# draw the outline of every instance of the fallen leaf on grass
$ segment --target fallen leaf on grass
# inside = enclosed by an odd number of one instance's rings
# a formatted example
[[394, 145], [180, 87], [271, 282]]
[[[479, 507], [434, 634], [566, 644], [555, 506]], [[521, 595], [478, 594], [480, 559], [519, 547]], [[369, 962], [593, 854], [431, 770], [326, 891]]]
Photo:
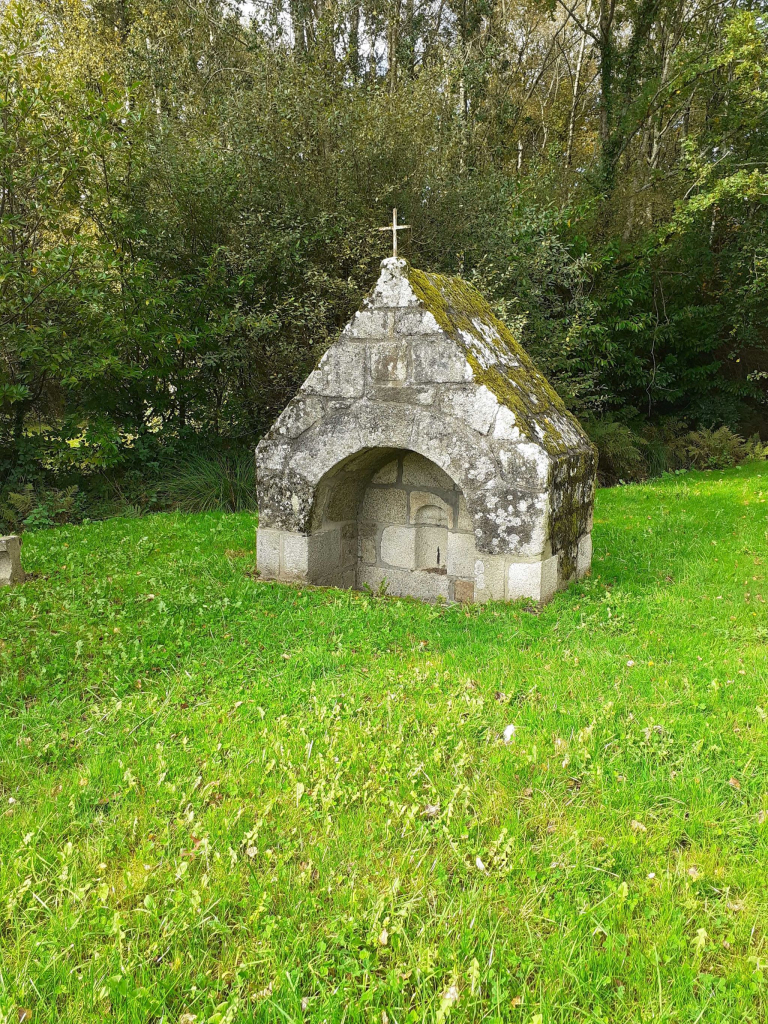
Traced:
[[630, 824], [631, 829], [635, 832], [642, 833], [647, 832], [647, 827], [641, 822], [637, 820], [633, 819]]
[[380, 945], [386, 946], [388, 942], [388, 932], [386, 928], [383, 928], [378, 938]]
[[732, 777], [728, 780], [728, 785], [734, 789], [739, 790], [741, 789], [741, 784], [736, 778]]
[[437, 816], [440, 812], [440, 808], [439, 804], [427, 804], [424, 809], [423, 815], [429, 818], [433, 818]]
[[19, 1008], [18, 1012], [18, 1016], [19, 1024], [22, 1024], [22, 1022], [32, 1022], [32, 1010], [24, 1008]]

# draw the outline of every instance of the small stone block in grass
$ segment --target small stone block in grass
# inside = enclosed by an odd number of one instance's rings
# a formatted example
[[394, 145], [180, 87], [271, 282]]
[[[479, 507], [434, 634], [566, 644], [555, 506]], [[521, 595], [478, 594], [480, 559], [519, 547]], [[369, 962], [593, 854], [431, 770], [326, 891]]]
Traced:
[[25, 576], [21, 562], [21, 537], [13, 535], [0, 537], [0, 586], [24, 582]]

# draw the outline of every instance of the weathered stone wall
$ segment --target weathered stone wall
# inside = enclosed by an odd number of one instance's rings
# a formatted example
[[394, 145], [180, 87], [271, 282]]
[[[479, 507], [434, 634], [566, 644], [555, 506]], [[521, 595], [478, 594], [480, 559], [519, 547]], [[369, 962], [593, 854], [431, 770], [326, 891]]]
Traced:
[[405, 452], [392, 459], [374, 475], [365, 491], [359, 515], [360, 560], [357, 575], [357, 587], [368, 585], [375, 591], [384, 584], [389, 594], [412, 596], [428, 600], [442, 599], [464, 601], [513, 600], [523, 596], [546, 601], [560, 585], [557, 557], [525, 559], [502, 555], [489, 555], [476, 548], [473, 523], [461, 490], [440, 468], [417, 454]]
[[[385, 582], [388, 593], [429, 599], [455, 599], [455, 585], [464, 581], [471, 587], [474, 582], [475, 549], [473, 527], [461, 490], [437, 465], [416, 454], [407, 452], [398, 454], [374, 474], [363, 495], [358, 517], [359, 555], [356, 586], [378, 590]], [[459, 600], [463, 589], [459, 584]]]

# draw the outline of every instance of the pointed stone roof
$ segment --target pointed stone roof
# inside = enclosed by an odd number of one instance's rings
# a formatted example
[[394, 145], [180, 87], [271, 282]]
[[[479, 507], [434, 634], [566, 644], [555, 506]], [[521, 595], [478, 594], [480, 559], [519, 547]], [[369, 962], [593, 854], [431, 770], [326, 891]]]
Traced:
[[366, 312], [382, 308], [415, 306], [425, 315], [419, 332], [440, 332], [455, 342], [469, 364], [475, 382], [489, 390], [501, 405], [510, 411], [521, 437], [538, 444], [551, 456], [560, 456], [586, 440], [583, 431], [548, 380], [543, 376], [507, 326], [496, 316], [487, 300], [473, 287], [461, 278], [416, 270], [403, 258], [391, 257], [382, 261], [380, 278], [345, 331], [355, 336], [366, 321]]

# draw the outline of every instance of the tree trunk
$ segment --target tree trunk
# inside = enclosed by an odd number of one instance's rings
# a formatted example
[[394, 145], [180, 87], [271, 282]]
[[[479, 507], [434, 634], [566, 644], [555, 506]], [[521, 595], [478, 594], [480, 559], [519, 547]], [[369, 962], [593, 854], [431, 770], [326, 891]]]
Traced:
[[359, 81], [361, 73], [360, 58], [359, 29], [361, 12], [358, 4], [353, 4], [350, 17], [348, 60], [349, 67], [353, 78], [355, 82]]
[[600, 117], [601, 176], [604, 187], [608, 190], [612, 188], [615, 177], [614, 97], [615, 50], [613, 36], [613, 28], [615, 5], [615, 0], [600, 0], [598, 30], [599, 40], [599, 65], [601, 84]]
[[[580, 44], [574, 81], [572, 101], [569, 122], [566, 155], [566, 166], [571, 166], [572, 160], [576, 119], [578, 107], [580, 82], [586, 46], [587, 33], [583, 32]], [[585, 28], [589, 28], [589, 21], [591, 13], [591, 2], [588, 0], [586, 7], [584, 19]]]

